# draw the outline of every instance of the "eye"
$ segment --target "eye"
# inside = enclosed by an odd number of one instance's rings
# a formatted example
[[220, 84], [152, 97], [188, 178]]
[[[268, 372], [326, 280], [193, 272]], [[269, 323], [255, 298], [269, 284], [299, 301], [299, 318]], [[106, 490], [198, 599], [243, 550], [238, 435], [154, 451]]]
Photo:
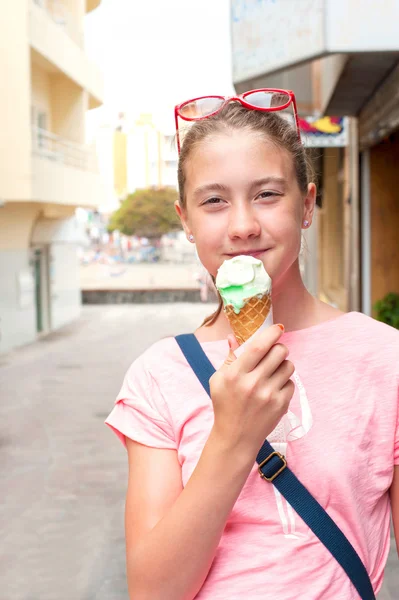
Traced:
[[274, 197], [282, 195], [278, 193], [273, 191], [263, 191], [265, 192], [261, 192], [258, 196], [258, 198], [265, 199], [271, 198]]
[[211, 197], [213, 198], [210, 198], [204, 202], [203, 201], [203, 205], [212, 204], [212, 205], [216, 205], [222, 203], [222, 201], [220, 198], [216, 197]]

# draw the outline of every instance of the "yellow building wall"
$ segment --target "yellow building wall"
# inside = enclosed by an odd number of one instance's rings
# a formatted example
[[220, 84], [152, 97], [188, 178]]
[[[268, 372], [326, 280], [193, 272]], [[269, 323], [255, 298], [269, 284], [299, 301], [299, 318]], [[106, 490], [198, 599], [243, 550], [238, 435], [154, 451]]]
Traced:
[[32, 60], [31, 69], [31, 104], [35, 111], [38, 110], [47, 114], [47, 122], [46, 127], [50, 132], [52, 129], [52, 117], [51, 94], [51, 77], [49, 73], [43, 69]]
[[85, 8], [86, 0], [62, 0], [62, 3], [75, 23], [82, 24], [86, 12]]
[[78, 86], [72, 81], [61, 74], [54, 74], [52, 77], [51, 96], [53, 123], [53, 132], [62, 137], [71, 141], [82, 144], [85, 142], [85, 115], [88, 108], [88, 95], [86, 91]]
[[[65, 33], [62, 27], [56, 24], [44, 10], [29, 0], [29, 12], [26, 8], [26, 13], [29, 14], [29, 22], [24, 30], [30, 34], [27, 42], [43, 59], [47, 61], [59, 72], [67, 74], [78, 85], [88, 91], [91, 96], [91, 106], [98, 106], [102, 103], [103, 95], [103, 79], [100, 70], [88, 57], [81, 46], [70, 36]], [[20, 1], [9, 3], [11, 5], [20, 4]], [[23, 0], [21, 4], [26, 5], [27, 0]], [[26, 48], [22, 46], [20, 51], [24, 52]]]
[[113, 150], [114, 174], [114, 190], [118, 197], [122, 197], [126, 195], [127, 191], [127, 135], [121, 131], [114, 131]]
[[28, 248], [30, 244], [31, 235], [34, 224], [41, 211], [40, 205], [33, 203], [24, 203], [13, 203], [7, 204], [0, 209], [0, 250], [14, 250]]
[[9, 2], [1, 1], [0, 35], [1, 44], [0, 59], [0, 79], [2, 83], [2, 91], [0, 98], [1, 132], [0, 139], [0, 198], [7, 199], [19, 199], [28, 198], [30, 194], [31, 178], [30, 112], [30, 59], [28, 49], [28, 0], [21, 0]]

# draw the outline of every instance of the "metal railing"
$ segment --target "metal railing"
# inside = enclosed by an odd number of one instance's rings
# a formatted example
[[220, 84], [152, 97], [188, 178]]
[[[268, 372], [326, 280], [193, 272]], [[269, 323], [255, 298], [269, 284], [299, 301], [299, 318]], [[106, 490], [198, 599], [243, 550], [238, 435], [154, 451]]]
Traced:
[[66, 32], [71, 39], [83, 49], [84, 44], [84, 38], [83, 33], [78, 24], [66, 7], [62, 0], [33, 0], [35, 4], [43, 8], [51, 19]]
[[32, 152], [36, 155], [61, 164], [92, 172], [98, 172], [98, 167], [97, 158], [95, 153], [91, 148], [65, 139], [51, 132], [33, 125], [32, 128]]

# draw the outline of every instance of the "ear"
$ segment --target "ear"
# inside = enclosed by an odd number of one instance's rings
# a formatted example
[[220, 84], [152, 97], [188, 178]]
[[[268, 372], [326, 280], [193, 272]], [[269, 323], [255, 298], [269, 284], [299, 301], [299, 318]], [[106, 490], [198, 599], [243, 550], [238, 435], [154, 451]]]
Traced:
[[174, 204], [176, 212], [180, 219], [183, 228], [185, 232], [187, 237], [191, 234], [191, 231], [187, 221], [187, 217], [186, 212], [180, 205], [179, 201], [177, 199]]
[[308, 228], [312, 223], [316, 203], [317, 189], [315, 183], [309, 183], [307, 193], [304, 200], [303, 213], [303, 221], [308, 221]]

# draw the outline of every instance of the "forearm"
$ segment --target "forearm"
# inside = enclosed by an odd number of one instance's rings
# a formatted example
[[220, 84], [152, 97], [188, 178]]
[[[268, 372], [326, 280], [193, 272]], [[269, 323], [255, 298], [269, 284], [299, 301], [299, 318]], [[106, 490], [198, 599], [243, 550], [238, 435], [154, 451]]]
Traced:
[[186, 486], [170, 510], [144, 538], [138, 545], [133, 555], [129, 557], [127, 564], [130, 595], [133, 600], [192, 600], [200, 589], [209, 571], [227, 519], [237, 499], [253, 465], [254, 460], [246, 451], [224, 449], [211, 432], [196, 468]]

